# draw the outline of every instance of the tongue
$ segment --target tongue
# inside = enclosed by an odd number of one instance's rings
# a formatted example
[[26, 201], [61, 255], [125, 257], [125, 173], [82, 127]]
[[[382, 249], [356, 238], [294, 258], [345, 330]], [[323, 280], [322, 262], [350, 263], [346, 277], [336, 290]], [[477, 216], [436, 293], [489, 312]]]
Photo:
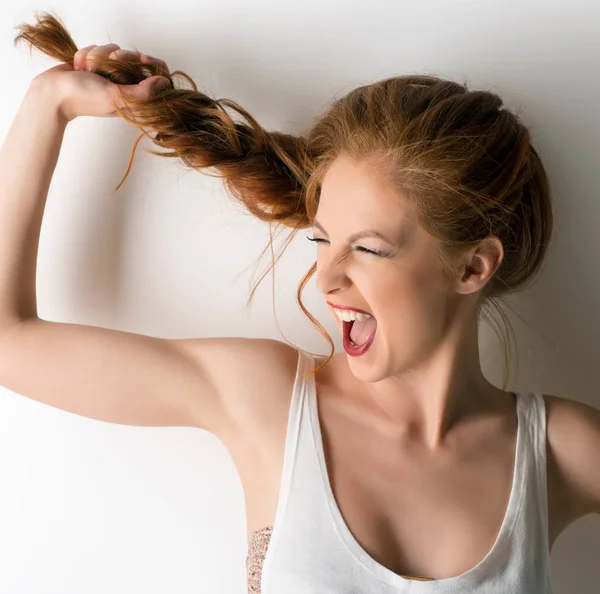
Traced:
[[376, 329], [376, 321], [374, 317], [370, 317], [360, 321], [356, 320], [352, 325], [350, 332], [350, 337], [354, 344], [359, 346], [365, 343], [368, 338]]

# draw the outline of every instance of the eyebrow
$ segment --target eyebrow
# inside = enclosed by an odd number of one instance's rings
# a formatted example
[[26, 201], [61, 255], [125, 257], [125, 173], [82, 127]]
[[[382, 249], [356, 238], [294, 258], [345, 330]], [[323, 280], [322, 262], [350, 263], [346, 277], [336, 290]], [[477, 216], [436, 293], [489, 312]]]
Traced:
[[[377, 231], [373, 230], [366, 230], [359, 232], [355, 233], [348, 237], [348, 242], [351, 243], [361, 238], [375, 238], [380, 239], [394, 247], [398, 247], [397, 244], [389, 239], [384, 235]], [[313, 222], [313, 227], [317, 228], [327, 236], [327, 233], [322, 225], [315, 219]]]

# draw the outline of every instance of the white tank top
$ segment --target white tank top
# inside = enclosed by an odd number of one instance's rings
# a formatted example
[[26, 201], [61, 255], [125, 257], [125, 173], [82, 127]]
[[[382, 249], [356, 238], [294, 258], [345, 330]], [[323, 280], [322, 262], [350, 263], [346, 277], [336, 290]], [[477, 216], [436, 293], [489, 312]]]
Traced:
[[261, 594], [379, 594], [461, 592], [484, 594], [551, 594], [547, 520], [546, 461], [546, 417], [543, 395], [536, 393], [517, 393], [518, 428], [513, 482], [506, 514], [493, 547], [477, 565], [464, 573], [450, 578], [427, 581], [400, 576], [377, 562], [361, 547], [348, 528], [334, 498], [327, 473], [317, 408], [314, 375], [304, 381], [305, 374], [314, 368], [315, 362], [311, 355], [300, 351], [289, 413], [279, 497], [273, 528], [262, 571]]

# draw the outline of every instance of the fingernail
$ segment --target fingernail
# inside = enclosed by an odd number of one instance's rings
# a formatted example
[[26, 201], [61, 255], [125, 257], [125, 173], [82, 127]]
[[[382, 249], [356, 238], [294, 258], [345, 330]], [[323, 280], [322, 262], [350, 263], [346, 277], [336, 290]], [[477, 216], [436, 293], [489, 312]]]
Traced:
[[156, 87], [158, 91], [162, 91], [171, 86], [171, 83], [167, 80], [162, 80], [157, 83]]

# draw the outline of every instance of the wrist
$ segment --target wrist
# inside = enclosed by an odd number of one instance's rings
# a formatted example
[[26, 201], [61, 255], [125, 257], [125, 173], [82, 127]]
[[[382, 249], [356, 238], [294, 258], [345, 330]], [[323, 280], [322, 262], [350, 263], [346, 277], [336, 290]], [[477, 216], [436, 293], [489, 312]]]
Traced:
[[50, 84], [51, 81], [49, 81], [41, 77], [32, 80], [26, 94], [26, 99], [30, 99], [35, 103], [37, 107], [51, 113], [61, 120], [65, 125], [75, 118], [66, 110], [65, 98], [56, 84]]

